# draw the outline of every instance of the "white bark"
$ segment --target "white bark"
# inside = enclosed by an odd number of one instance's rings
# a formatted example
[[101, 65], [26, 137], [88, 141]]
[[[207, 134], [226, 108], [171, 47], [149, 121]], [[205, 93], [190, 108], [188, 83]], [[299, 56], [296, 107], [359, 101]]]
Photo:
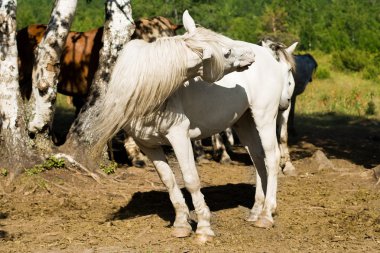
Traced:
[[36, 62], [33, 71], [33, 75], [32, 102], [34, 102], [33, 109], [31, 115], [31, 119], [28, 125], [28, 130], [33, 133], [44, 131], [51, 124], [54, 113], [54, 105], [56, 97], [60, 59], [65, 43], [74, 15], [77, 3], [77, 0], [56, 0], [44, 38], [38, 46]]
[[[107, 0], [106, 7], [106, 19], [104, 27], [103, 40], [104, 45], [100, 52], [99, 67], [95, 75], [95, 77], [90, 89], [90, 94], [88, 99], [70, 130], [67, 140], [63, 148], [64, 151], [72, 153], [80, 160], [86, 156], [77, 154], [85, 152], [91, 152], [90, 149], [98, 140], [97, 136], [93, 136], [91, 129], [97, 123], [96, 119], [98, 115], [100, 105], [106, 91], [110, 76], [119, 52], [129, 40], [134, 31], [134, 25], [132, 17], [132, 9], [130, 4], [130, 0]], [[88, 159], [92, 159], [90, 156]]]
[[[5, 1], [0, 1], [1, 6], [0, 7], [0, 37], [1, 41], [0, 58], [0, 106], [2, 117], [1, 116], [2, 125], [2, 129], [15, 129], [19, 107], [14, 105], [17, 105], [18, 87], [17, 48], [16, 39], [16, 4], [17, 4], [16, 0], [7, 0]], [[14, 8], [10, 8], [8, 7], [14, 4]], [[9, 16], [6, 11], [11, 11]]]
[[20, 93], [19, 89], [18, 78], [16, 32], [16, 12], [17, 0], [2, 0], [0, 3], [0, 87], [0, 167], [9, 169], [12, 174], [20, 172], [24, 162], [30, 155], [28, 148], [28, 137], [25, 129], [24, 112]]

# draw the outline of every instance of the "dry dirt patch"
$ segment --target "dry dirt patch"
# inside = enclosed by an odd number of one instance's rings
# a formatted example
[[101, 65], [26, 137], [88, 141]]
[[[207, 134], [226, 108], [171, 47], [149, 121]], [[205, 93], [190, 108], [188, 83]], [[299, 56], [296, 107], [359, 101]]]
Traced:
[[[294, 161], [299, 173], [298, 177], [281, 177], [279, 181], [278, 202], [278, 214], [275, 218], [275, 227], [267, 230], [257, 229], [244, 220], [254, 202], [254, 173], [251, 165], [242, 163], [231, 165], [222, 165], [212, 162], [200, 165], [199, 169], [203, 185], [203, 193], [213, 213], [213, 227], [217, 235], [212, 242], [202, 246], [195, 243], [194, 237], [179, 239], [171, 237], [171, 224], [174, 214], [166, 192], [153, 168], [140, 169], [132, 167], [118, 169], [116, 173], [98, 185], [93, 179], [65, 170], [55, 170], [32, 177], [24, 175], [8, 187], [4, 187], [4, 180], [0, 181], [4, 189], [0, 196], [0, 252], [380, 252], [380, 206], [379, 189], [374, 186], [375, 180], [371, 171], [346, 160], [329, 159], [335, 168], [322, 168], [316, 158], [312, 156]], [[178, 180], [182, 183], [177, 163], [171, 159]], [[191, 207], [188, 193], [186, 197]], [[195, 219], [193, 212], [191, 218]]]

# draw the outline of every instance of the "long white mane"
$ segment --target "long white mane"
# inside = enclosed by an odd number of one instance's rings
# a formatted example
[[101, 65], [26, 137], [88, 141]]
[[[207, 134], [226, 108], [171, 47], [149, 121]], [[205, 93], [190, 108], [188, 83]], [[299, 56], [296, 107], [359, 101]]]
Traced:
[[218, 44], [216, 41], [224, 41], [228, 38], [204, 28], [198, 27], [195, 32], [179, 36], [165, 38], [161, 38], [151, 44], [140, 40], [133, 40], [126, 44], [124, 48], [120, 53], [114, 67], [104, 100], [103, 106], [97, 120], [99, 124], [93, 129], [95, 136], [101, 136], [95, 148], [101, 149], [109, 139], [127, 124], [140, 117], [142, 117], [152, 112], [165, 102], [166, 99], [188, 79], [186, 50], [189, 48], [202, 58], [203, 50], [206, 44], [208, 48], [212, 51], [212, 57], [204, 66], [210, 73], [211, 78], [216, 80], [222, 77], [224, 73], [224, 56], [220, 46], [222, 42]]

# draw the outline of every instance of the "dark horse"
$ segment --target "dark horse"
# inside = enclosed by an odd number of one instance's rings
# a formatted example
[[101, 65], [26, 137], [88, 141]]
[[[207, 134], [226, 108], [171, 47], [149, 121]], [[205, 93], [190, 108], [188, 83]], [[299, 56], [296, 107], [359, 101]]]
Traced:
[[293, 73], [295, 84], [294, 91], [291, 100], [291, 107], [289, 115], [288, 124], [288, 129], [290, 134], [295, 134], [294, 119], [294, 113], [295, 109], [296, 97], [302, 93], [303, 93], [308, 83], [312, 82], [312, 78], [313, 74], [316, 70], [318, 65], [315, 59], [309, 54], [302, 55], [295, 55], [296, 69], [295, 73]]

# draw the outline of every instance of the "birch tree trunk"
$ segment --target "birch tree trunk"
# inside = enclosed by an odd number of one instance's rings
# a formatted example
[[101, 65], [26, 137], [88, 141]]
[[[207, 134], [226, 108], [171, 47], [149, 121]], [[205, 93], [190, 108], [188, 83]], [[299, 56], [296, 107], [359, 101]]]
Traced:
[[26, 125], [24, 119], [24, 112], [23, 105], [19, 89], [17, 59], [18, 54], [16, 40], [16, 14], [17, 0], [2, 0], [0, 3], [0, 127], [0, 168], [6, 169], [13, 175], [20, 173], [27, 163], [28, 165], [32, 157], [31, 148], [29, 144], [29, 137], [26, 131]]
[[130, 0], [106, 0], [106, 6], [105, 23], [103, 37], [103, 47], [100, 52], [99, 67], [95, 75], [95, 77], [90, 89], [90, 95], [77, 118], [73, 124], [68, 134], [66, 143], [61, 147], [61, 151], [74, 157], [78, 161], [90, 168], [95, 169], [98, 161], [101, 157], [102, 150], [94, 150], [93, 147], [99, 138], [93, 134], [91, 130], [97, 122], [96, 118], [99, 111], [99, 107], [106, 92], [111, 73], [119, 52], [129, 40], [134, 31], [135, 26], [132, 17], [132, 9], [130, 4]]
[[28, 126], [28, 132], [36, 134], [35, 141], [38, 149], [44, 152], [49, 152], [51, 147], [52, 143], [49, 137], [49, 132], [54, 114], [58, 77], [60, 69], [60, 58], [63, 51], [67, 36], [69, 32], [71, 24], [73, 20], [77, 3], [77, 0], [56, 0], [44, 37], [38, 45], [36, 61], [33, 69], [32, 80], [33, 84], [32, 91], [30, 119]]

